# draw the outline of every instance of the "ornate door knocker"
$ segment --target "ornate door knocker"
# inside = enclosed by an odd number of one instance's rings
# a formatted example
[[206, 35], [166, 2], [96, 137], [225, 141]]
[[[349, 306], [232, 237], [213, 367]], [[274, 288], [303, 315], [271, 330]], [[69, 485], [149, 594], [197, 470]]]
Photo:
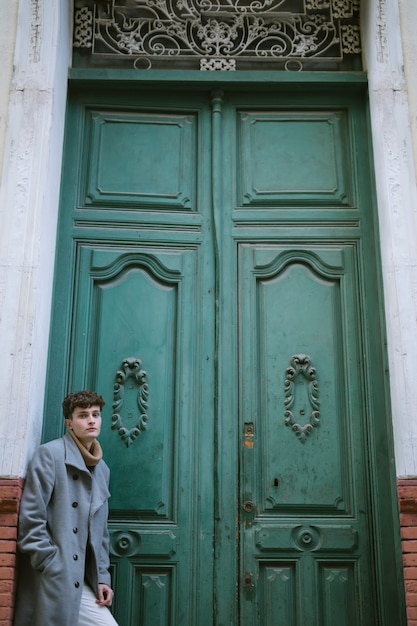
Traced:
[[[142, 368], [142, 362], [139, 358], [129, 357], [123, 360], [121, 367], [116, 373], [116, 381], [114, 387], [112, 424], [111, 428], [118, 431], [119, 435], [126, 446], [129, 447], [141, 433], [146, 430], [148, 418], [147, 414], [149, 389], [146, 372]], [[129, 428], [124, 421], [122, 417], [122, 412], [125, 395], [125, 386], [129, 381], [138, 386], [136, 400], [138, 408], [138, 415], [128, 415], [129, 419], [133, 421], [133, 426]]]
[[[304, 443], [315, 427], [319, 426], [320, 422], [319, 402], [318, 398], [319, 392], [315, 369], [311, 364], [311, 358], [307, 355], [300, 354], [291, 356], [290, 365], [286, 371], [286, 377], [284, 385], [285, 395], [285, 423], [295, 434], [300, 441]], [[308, 422], [303, 425], [297, 423], [296, 418], [292, 410], [294, 406], [295, 398], [295, 382], [298, 376], [303, 376], [308, 382], [308, 390], [307, 395], [311, 410]]]

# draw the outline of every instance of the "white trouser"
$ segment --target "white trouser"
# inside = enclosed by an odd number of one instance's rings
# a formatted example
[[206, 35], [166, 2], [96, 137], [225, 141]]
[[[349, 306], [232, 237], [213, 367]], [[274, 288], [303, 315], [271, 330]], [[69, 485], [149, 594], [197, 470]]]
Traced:
[[85, 584], [83, 586], [80, 609], [79, 615], [78, 626], [119, 626], [108, 608], [99, 606], [96, 602], [97, 599], [91, 588]]

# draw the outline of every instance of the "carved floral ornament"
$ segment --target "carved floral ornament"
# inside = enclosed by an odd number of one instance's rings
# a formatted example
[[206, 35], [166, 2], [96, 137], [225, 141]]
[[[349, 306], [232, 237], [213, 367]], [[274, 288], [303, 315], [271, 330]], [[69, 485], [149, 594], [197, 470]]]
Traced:
[[[149, 389], [146, 372], [142, 368], [142, 361], [134, 357], [129, 357], [123, 360], [121, 367], [116, 373], [115, 379], [113, 401], [112, 429], [117, 431], [124, 444], [129, 447], [142, 432], [146, 430], [148, 418], [147, 414]], [[125, 402], [126, 386], [136, 390], [136, 396], [137, 412], [133, 413], [132, 408], [126, 411]]]
[[75, 0], [74, 21], [74, 66], [116, 67], [125, 66], [140, 69], [193, 69], [208, 70], [269, 69], [273, 70], [360, 69], [360, 57], [359, 0]]
[[[308, 355], [298, 354], [291, 357], [289, 366], [286, 371], [286, 376], [284, 384], [285, 400], [284, 399], [285, 409], [285, 423], [295, 434], [300, 441], [304, 443], [315, 427], [319, 426], [320, 422], [319, 401], [319, 391], [315, 368], [311, 364], [311, 360]], [[307, 393], [307, 398], [311, 408], [311, 411], [307, 422], [303, 425], [298, 423], [299, 418], [295, 416], [293, 411], [295, 403], [296, 386], [296, 382], [299, 377], [303, 378], [308, 382]], [[297, 391], [300, 394], [300, 385]]]

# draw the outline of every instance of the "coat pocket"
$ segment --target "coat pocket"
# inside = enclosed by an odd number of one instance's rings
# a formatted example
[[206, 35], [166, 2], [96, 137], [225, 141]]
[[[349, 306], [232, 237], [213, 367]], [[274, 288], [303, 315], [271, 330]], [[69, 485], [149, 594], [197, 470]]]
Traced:
[[44, 559], [41, 565], [38, 569], [43, 575], [48, 576], [54, 576], [59, 573], [63, 566], [62, 560], [60, 557], [58, 548], [55, 546], [53, 546], [54, 552]]

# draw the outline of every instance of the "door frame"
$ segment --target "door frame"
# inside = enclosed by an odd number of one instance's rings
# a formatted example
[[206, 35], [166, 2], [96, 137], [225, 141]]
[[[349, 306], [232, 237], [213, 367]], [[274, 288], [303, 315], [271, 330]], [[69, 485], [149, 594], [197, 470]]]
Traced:
[[[87, 89], [101, 91], [116, 88], [164, 90], [173, 87], [184, 90], [188, 89], [210, 91], [221, 89], [227, 90], [260, 89], [264, 91], [303, 91], [307, 89], [314, 93], [325, 91], [336, 93], [344, 89], [350, 94], [354, 92], [363, 98], [363, 106], [367, 108], [367, 79], [364, 73], [293, 73], [253, 72], [219, 73], [150, 71], [142, 74], [134, 70], [77, 70], [70, 72], [70, 91]], [[373, 463], [371, 470], [371, 500], [373, 504], [373, 526], [375, 540], [391, 546], [376, 565], [380, 615], [385, 614], [381, 607], [386, 603], [395, 606], [398, 616], [405, 616], [402, 588], [391, 591], [393, 586], [385, 584], [387, 572], [397, 571], [396, 580], [402, 580], [402, 567], [396, 482], [389, 395], [389, 380], [387, 374], [387, 355], [383, 347], [383, 358], [379, 364], [379, 380], [383, 381], [383, 393], [375, 397], [375, 405], [372, 414], [376, 418], [369, 431], [368, 454]], [[219, 495], [219, 506], [227, 515], [219, 515], [216, 524], [215, 558], [220, 574], [214, 581], [215, 603], [215, 625], [219, 626], [233, 623], [237, 612], [236, 579], [226, 573], [234, 568], [231, 545], [235, 542], [237, 530], [235, 519], [235, 503], [228, 490]], [[72, 299], [60, 292], [59, 282], [66, 283], [58, 273], [56, 264], [54, 294], [61, 293], [61, 298], [55, 298], [54, 316], [62, 322], [51, 325], [51, 331], [46, 400], [46, 415], [49, 407], [58, 406], [67, 389], [68, 374], [67, 369], [71, 314], [73, 306]], [[382, 284], [375, 188], [372, 183], [372, 215], [374, 238], [373, 244], [378, 260], [376, 271], [378, 278], [377, 290], [382, 299]], [[67, 231], [61, 246], [59, 242], [64, 235], [58, 230], [57, 256], [66, 251], [67, 277], [68, 285], [73, 283], [71, 263], [74, 253], [72, 233]], [[61, 420], [44, 421], [43, 441], [62, 435]], [[219, 426], [217, 434], [215, 457], [220, 464], [223, 452]], [[389, 519], [381, 519], [380, 510], [387, 507], [393, 513]], [[384, 338], [376, 334], [371, 339], [376, 344], [385, 346]], [[379, 307], [380, 327], [385, 330], [382, 302]], [[372, 172], [372, 154], [370, 150], [367, 156]], [[369, 122], [366, 131], [371, 145]], [[239, 434], [236, 429], [234, 440], [239, 441]], [[229, 602], [234, 596], [236, 605]], [[382, 422], [376, 422], [377, 416]]]

